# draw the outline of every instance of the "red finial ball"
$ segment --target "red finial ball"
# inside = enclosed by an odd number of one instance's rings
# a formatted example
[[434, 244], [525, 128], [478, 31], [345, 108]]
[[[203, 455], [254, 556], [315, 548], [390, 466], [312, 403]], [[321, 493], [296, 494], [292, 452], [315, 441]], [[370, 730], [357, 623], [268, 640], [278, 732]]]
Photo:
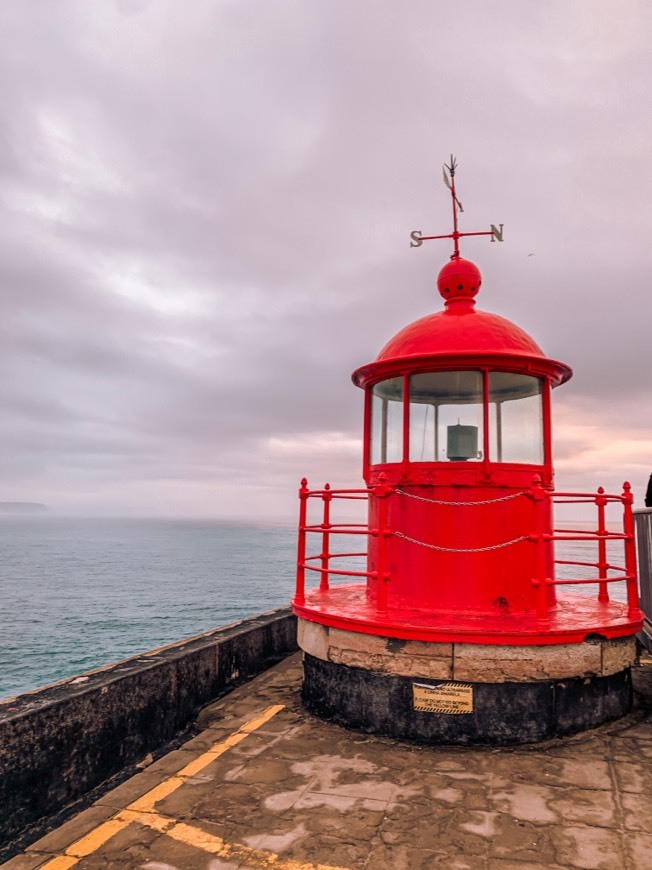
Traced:
[[440, 271], [437, 281], [438, 290], [445, 300], [463, 299], [472, 300], [477, 294], [482, 282], [481, 274], [478, 269], [472, 262], [458, 257], [450, 260]]

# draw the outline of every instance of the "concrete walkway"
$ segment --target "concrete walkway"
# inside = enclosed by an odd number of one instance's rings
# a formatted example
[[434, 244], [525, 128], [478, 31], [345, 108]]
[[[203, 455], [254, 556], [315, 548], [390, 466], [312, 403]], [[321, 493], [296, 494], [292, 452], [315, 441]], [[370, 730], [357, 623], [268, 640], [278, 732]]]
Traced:
[[244, 867], [301, 870], [324, 868], [415, 870], [422, 868], [516, 870], [544, 868], [585, 868], [589, 870], [641, 870], [652, 866], [652, 662], [636, 668], [637, 710], [622, 722], [576, 737], [518, 749], [424, 747], [402, 744], [347, 731], [309, 717], [300, 707], [301, 662], [295, 655], [203, 711], [198, 736], [148, 767], [5, 865], [9, 870], [119, 868], [150, 870], [221, 870]]

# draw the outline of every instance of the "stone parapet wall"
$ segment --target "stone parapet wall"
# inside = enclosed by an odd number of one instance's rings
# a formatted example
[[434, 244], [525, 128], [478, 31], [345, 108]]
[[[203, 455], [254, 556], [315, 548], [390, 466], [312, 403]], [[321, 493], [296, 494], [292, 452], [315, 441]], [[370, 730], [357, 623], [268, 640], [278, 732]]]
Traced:
[[578, 677], [609, 676], [629, 668], [636, 658], [635, 636], [613, 639], [597, 639], [575, 644], [512, 646], [460, 643], [435, 643], [401, 640], [341, 630], [300, 619], [298, 623], [298, 644], [303, 651], [318, 659], [336, 664], [362, 668], [380, 674], [482, 683], [529, 682], [544, 680], [557, 680]]
[[0, 862], [4, 846], [24, 832], [75, 803], [98, 786], [168, 744], [193, 722], [200, 709], [296, 650], [296, 618], [285, 608], [252, 618], [160, 648], [23, 695], [0, 701]]

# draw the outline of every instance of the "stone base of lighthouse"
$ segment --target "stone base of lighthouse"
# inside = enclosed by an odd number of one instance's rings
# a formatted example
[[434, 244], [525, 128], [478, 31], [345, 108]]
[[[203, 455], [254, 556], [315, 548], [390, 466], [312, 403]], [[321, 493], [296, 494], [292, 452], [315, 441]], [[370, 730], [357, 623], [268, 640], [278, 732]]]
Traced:
[[424, 743], [514, 745], [570, 735], [622, 717], [630, 711], [632, 703], [631, 666], [637, 653], [634, 635], [610, 640], [598, 637], [577, 644], [514, 646], [410, 641], [346, 631], [299, 619], [299, 645], [304, 653], [303, 701], [308, 710], [324, 719], [367, 732]]

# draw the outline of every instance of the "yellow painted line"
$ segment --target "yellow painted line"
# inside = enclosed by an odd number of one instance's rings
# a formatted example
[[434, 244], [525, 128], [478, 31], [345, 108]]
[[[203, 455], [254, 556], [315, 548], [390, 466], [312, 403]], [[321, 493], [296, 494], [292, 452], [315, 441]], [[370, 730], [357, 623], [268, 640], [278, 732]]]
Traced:
[[180, 778], [189, 778], [194, 776], [214, 760], [220, 756], [229, 749], [238, 744], [248, 736], [248, 732], [240, 731], [225, 739], [218, 745], [213, 747], [191, 762], [175, 775]]
[[65, 850], [65, 855], [77, 858], [86, 857], [94, 852], [112, 837], [127, 826], [130, 822], [113, 817], [96, 828], [69, 848]]
[[223, 839], [202, 830], [163, 816], [157, 813], [139, 813], [129, 811], [132, 820], [161, 832], [174, 839], [212, 854], [225, 857], [232, 852], [234, 847], [228, 845]]
[[67, 848], [62, 856], [58, 856], [42, 865], [42, 870], [66, 870], [76, 864], [80, 859], [93, 853], [117, 833], [128, 826], [130, 822], [115, 816], [97, 827]]
[[[66, 870], [76, 864], [81, 858], [93, 853], [112, 837], [134, 821], [133, 812], [153, 813], [155, 803], [172, 793], [191, 777], [204, 768], [230, 748], [240, 742], [251, 733], [265, 724], [279, 712], [284, 709], [284, 705], [273, 705], [258, 716], [246, 723], [230, 736], [218, 742], [179, 771], [116, 814], [65, 849], [63, 854], [51, 859], [41, 866], [40, 870]], [[170, 825], [170, 820], [164, 820], [166, 825]]]
[[268, 722], [275, 715], [283, 709], [284, 709], [284, 705], [274, 705], [266, 710], [257, 717], [244, 724], [238, 731], [248, 734], [258, 729]]
[[197, 774], [225, 752], [242, 741], [251, 733], [265, 724], [275, 715], [283, 709], [285, 705], [274, 705], [266, 710], [259, 716], [248, 722], [231, 735], [215, 744], [208, 750], [189, 763], [170, 778], [152, 789], [128, 806], [128, 809], [141, 812], [152, 812], [156, 803], [166, 797], [182, 785], [189, 778]]
[[179, 788], [183, 783], [187, 781], [187, 778], [181, 778], [176, 773], [174, 776], [160, 783], [127, 807], [131, 809], [144, 812], [153, 811], [154, 805]]
[[75, 857], [67, 856], [59, 856], [42, 865], [42, 869], [46, 867], [50, 870], [66, 870], [78, 863], [79, 859]]
[[166, 833], [168, 829], [177, 822], [174, 818], [164, 816], [157, 813], [143, 813], [127, 810], [120, 811], [119, 817], [126, 820], [130, 823], [133, 822], [141, 824], [153, 829], [161, 833]]
[[348, 868], [319, 864], [308, 863], [291, 859], [283, 859], [274, 852], [255, 849], [242, 844], [230, 844], [221, 838], [196, 827], [167, 818], [156, 813], [137, 813], [126, 810], [124, 815], [130, 814], [133, 820], [161, 832], [177, 841], [213, 855], [225, 858], [235, 857], [239, 862], [245, 860], [248, 867], [265, 868], [272, 867], [276, 870], [348, 870]]

